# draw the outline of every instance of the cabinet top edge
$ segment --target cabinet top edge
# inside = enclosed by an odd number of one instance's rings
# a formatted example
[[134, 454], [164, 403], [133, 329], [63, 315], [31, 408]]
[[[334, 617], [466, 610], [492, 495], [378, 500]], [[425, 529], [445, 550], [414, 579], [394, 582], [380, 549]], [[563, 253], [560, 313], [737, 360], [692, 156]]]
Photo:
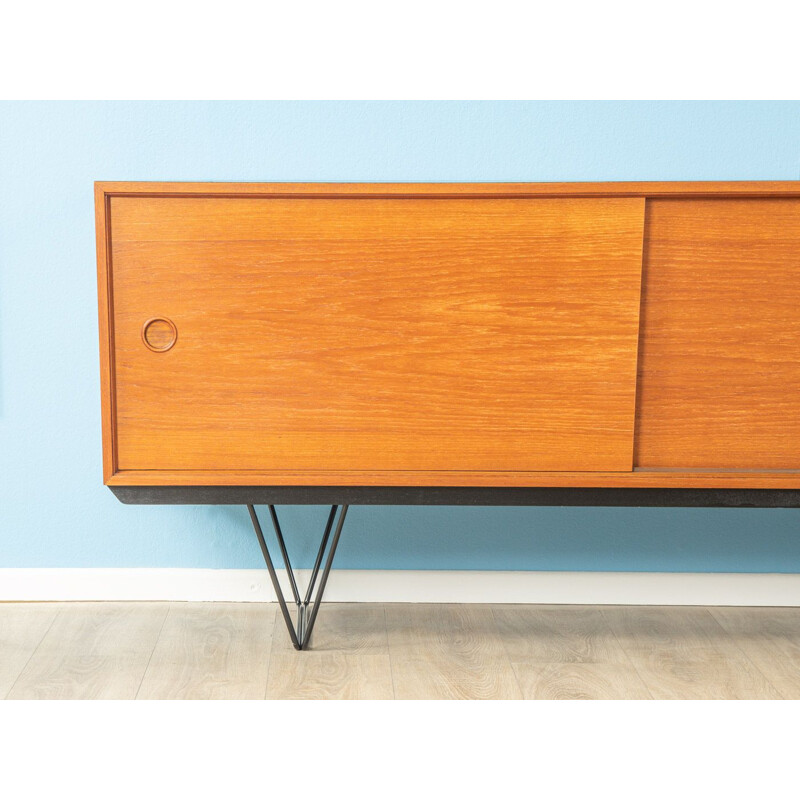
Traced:
[[95, 187], [96, 193], [107, 196], [240, 197], [254, 196], [277, 197], [437, 197], [445, 199], [463, 197], [535, 197], [556, 196], [579, 197], [647, 197], [708, 196], [772, 197], [800, 196], [800, 180], [794, 181], [693, 181], [631, 182], [465, 183], [330, 183], [298, 182], [260, 183], [236, 182], [141, 182], [97, 181]]

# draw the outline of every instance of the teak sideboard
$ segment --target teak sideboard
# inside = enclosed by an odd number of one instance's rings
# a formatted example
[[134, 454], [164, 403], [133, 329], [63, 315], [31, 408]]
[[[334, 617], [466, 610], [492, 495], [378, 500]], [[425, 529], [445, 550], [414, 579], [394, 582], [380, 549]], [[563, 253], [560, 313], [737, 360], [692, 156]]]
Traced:
[[[800, 506], [800, 182], [679, 182], [675, 183], [397, 184], [97, 183], [96, 194], [104, 481], [123, 502], [247, 503], [277, 592], [278, 580], [252, 504], [267, 503], [286, 565], [289, 560], [273, 504], [281, 502], [334, 503], [313, 574], [324, 585], [349, 503], [408, 503]], [[290, 632], [297, 647], [306, 646], [321, 595], [301, 597], [289, 572], [299, 623]]]

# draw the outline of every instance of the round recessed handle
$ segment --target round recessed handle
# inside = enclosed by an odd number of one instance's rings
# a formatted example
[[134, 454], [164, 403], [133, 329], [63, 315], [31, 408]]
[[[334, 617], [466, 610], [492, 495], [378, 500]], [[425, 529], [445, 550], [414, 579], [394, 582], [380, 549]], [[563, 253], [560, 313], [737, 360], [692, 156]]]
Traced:
[[147, 320], [142, 324], [141, 334], [143, 343], [153, 352], [165, 352], [172, 348], [177, 340], [177, 328], [172, 320], [164, 317], [155, 317]]

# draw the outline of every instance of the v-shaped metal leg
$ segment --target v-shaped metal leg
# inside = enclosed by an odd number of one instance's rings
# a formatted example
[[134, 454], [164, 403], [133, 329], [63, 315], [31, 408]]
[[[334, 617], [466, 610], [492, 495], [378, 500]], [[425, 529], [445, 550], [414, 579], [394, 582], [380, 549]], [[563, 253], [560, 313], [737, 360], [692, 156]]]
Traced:
[[[290, 584], [294, 602], [297, 608], [297, 623], [293, 623], [285, 598], [256, 513], [252, 503], [247, 506], [278, 601], [294, 648], [298, 650], [306, 649], [314, 626], [349, 506], [342, 504], [334, 531], [334, 523], [339, 506], [332, 505], [305, 596], [301, 598], [274, 505], [268, 505], [270, 515]], [[320, 579], [319, 589], [312, 604], [311, 599], [332, 530], [334, 534]]]

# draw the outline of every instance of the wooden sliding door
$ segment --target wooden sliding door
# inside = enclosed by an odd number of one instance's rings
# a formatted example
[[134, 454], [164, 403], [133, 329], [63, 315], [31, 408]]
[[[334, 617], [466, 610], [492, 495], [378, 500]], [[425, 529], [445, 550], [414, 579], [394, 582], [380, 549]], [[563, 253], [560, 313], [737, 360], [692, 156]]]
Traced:
[[800, 199], [786, 198], [705, 198], [648, 200], [636, 463], [642, 469], [800, 470]]
[[114, 438], [117, 470], [277, 470], [302, 476], [316, 470], [361, 470], [377, 476], [384, 470], [498, 471], [629, 471], [632, 464], [644, 198], [208, 197], [114, 196], [109, 203], [110, 270], [113, 277]]

